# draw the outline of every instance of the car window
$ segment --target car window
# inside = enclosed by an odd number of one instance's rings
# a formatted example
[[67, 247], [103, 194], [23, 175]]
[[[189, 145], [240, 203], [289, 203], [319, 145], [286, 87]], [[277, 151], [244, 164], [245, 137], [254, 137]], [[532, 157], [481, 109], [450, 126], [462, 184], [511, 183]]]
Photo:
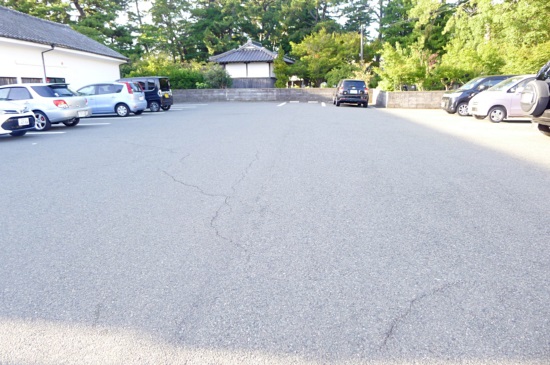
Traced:
[[151, 80], [147, 80], [147, 86], [146, 84], [147, 90], [154, 90], [156, 87], [155, 81], [150, 79]]
[[525, 88], [526, 84], [535, 79], [533, 76], [522, 81], [509, 90], [509, 92], [514, 93], [517, 91], [521, 91], [517, 89], [524, 88]]
[[66, 85], [41, 85], [39, 86], [32, 86], [31, 88], [41, 96], [44, 97], [53, 97], [72, 96], [76, 95], [72, 91], [68, 89]]
[[138, 83], [134, 82], [127, 82], [127, 83], [130, 87], [133, 92], [143, 92], [142, 88], [141, 87]]
[[474, 79], [473, 79], [468, 82], [456, 90], [459, 91], [469, 90], [477, 86], [475, 85], [482, 79], [479, 77]]
[[160, 90], [165, 91], [170, 91], [170, 86], [169, 79], [167, 78], [160, 78], [159, 81], [160, 86]]
[[145, 82], [141, 81], [138, 82], [138, 83], [142, 89], [143, 90], [147, 90]]
[[0, 100], [6, 100], [8, 99], [8, 95], [10, 90], [10, 88], [4, 88], [0, 89]]
[[30, 93], [26, 88], [22, 87], [13, 87], [10, 92], [9, 95], [9, 100], [23, 100], [32, 99], [32, 97]]
[[486, 80], [479, 85], [482, 86], [486, 86], [488, 88], [494, 86], [504, 80], [502, 79], [488, 79], [490, 80]]
[[87, 86], [78, 90], [78, 93], [81, 95], [85, 95], [87, 96], [96, 94], [95, 93], [95, 86], [93, 85], [89, 85], [91, 86]]
[[346, 81], [344, 82], [344, 86], [345, 88], [354, 89], [364, 89], [366, 88], [365, 83], [364, 81]]

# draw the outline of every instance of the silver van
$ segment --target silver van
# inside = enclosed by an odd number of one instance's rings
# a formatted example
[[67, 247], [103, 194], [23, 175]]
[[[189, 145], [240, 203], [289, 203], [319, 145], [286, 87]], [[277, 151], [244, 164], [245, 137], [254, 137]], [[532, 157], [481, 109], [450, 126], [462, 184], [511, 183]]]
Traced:
[[114, 82], [110, 83], [103, 83], [87, 85], [77, 90], [78, 94], [87, 98], [92, 111], [92, 115], [107, 114], [111, 114], [116, 113], [118, 116], [125, 117], [132, 113], [139, 115], [147, 108], [147, 102], [143, 91], [138, 83], [132, 82]]

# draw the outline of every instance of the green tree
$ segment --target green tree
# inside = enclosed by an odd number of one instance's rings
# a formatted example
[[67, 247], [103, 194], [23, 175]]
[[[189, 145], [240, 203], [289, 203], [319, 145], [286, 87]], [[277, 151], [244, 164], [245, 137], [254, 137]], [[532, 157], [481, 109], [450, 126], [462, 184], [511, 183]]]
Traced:
[[69, 3], [63, 0], [0, 0], [0, 5], [43, 19], [65, 24], [70, 24], [70, 15], [71, 8]]
[[299, 59], [292, 68], [295, 74], [300, 77], [311, 81], [314, 85], [318, 86], [326, 80], [328, 72], [335, 68], [347, 63], [359, 63], [360, 34], [354, 33], [328, 33], [325, 29], [321, 29], [320, 31], [306, 37], [299, 44], [291, 42], [292, 48], [292, 55]]
[[283, 48], [279, 48], [277, 59], [274, 60], [274, 71], [276, 78], [275, 87], [280, 88], [286, 88], [290, 76], [290, 68], [288, 64], [284, 61], [285, 54]]
[[210, 64], [204, 73], [204, 80], [208, 88], [221, 89], [229, 88], [232, 84], [232, 80], [230, 76], [225, 69], [221, 65], [217, 64]]

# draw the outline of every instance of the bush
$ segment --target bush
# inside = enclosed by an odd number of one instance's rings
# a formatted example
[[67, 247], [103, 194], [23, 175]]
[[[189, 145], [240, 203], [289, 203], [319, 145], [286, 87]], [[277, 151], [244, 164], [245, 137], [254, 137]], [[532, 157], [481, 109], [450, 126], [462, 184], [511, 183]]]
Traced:
[[231, 87], [232, 83], [232, 79], [225, 69], [221, 65], [217, 64], [210, 64], [204, 73], [204, 82], [209, 88], [216, 89], [223, 89]]

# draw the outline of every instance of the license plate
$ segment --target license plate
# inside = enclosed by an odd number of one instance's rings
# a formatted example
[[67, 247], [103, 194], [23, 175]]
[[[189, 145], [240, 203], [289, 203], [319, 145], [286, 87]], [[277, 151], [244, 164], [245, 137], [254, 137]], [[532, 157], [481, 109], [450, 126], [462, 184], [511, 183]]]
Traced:
[[20, 118], [18, 121], [18, 125], [21, 126], [28, 126], [30, 123], [30, 118]]
[[356, 94], [359, 92], [356, 90], [350, 90], [350, 94]]
[[167, 93], [165, 93], [164, 96], [165, 98], [169, 98], [169, 94]]
[[86, 111], [78, 111], [78, 117], [84, 117], [88, 116], [88, 112]]

